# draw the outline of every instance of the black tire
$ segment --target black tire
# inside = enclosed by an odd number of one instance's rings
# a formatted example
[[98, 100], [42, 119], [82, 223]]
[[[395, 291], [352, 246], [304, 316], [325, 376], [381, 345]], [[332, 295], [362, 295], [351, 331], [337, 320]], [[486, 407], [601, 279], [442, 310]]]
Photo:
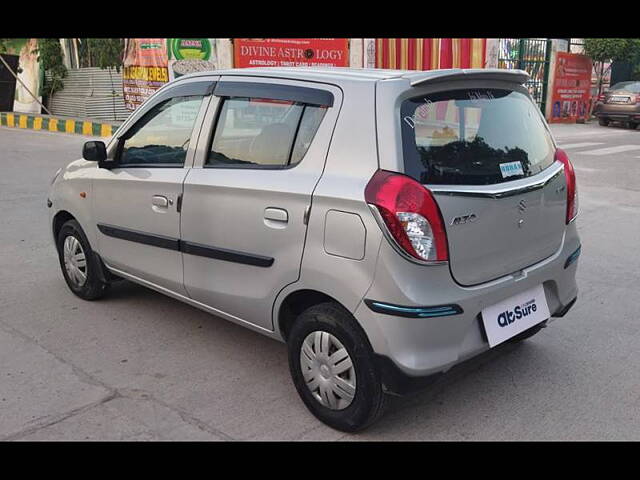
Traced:
[[600, 117], [599, 119], [598, 117], [598, 122], [600, 126], [605, 126], [605, 127], [609, 125], [610, 121], [608, 119]]
[[[371, 346], [365, 334], [350, 313], [336, 303], [328, 302], [313, 306], [304, 311], [295, 321], [288, 338], [288, 351], [290, 371], [295, 386], [302, 400], [311, 413], [324, 423], [337, 430], [348, 432], [360, 431], [371, 425], [383, 414], [386, 396], [383, 390], [379, 371], [375, 365]], [[337, 410], [324, 406], [313, 394], [306, 384], [302, 371], [300, 356], [304, 340], [307, 336], [316, 331], [325, 331], [336, 337], [348, 352], [355, 370], [356, 384], [355, 394], [350, 404], [345, 408]]]
[[[73, 293], [84, 300], [95, 300], [104, 296], [109, 287], [109, 283], [104, 281], [104, 271], [99, 259], [94, 253], [83, 230], [76, 220], [69, 220], [63, 224], [58, 234], [57, 241], [57, 246], [60, 266], [65, 280], [68, 286]], [[64, 243], [68, 236], [74, 237], [80, 244], [85, 255], [86, 265], [85, 271], [86, 279], [82, 285], [78, 285], [69, 275], [65, 267], [64, 256]]]
[[545, 321], [541, 323], [530, 328], [511, 338], [506, 342], [513, 343], [518, 343], [523, 341], [533, 336], [539, 332], [545, 326], [547, 322]]
[[638, 122], [629, 121], [627, 125], [628, 127], [629, 128], [633, 130], [637, 129], [638, 125]]

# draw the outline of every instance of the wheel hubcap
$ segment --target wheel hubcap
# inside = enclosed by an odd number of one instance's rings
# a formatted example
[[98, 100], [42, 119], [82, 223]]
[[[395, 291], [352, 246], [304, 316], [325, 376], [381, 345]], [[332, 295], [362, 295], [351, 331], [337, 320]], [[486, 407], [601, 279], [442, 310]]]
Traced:
[[81, 287], [85, 284], [86, 280], [87, 271], [85, 254], [79, 241], [73, 236], [67, 236], [64, 241], [63, 248], [63, 257], [65, 269], [69, 279], [76, 287]]
[[307, 387], [316, 399], [323, 405], [333, 410], [340, 410], [349, 406], [353, 400], [356, 392], [356, 378], [355, 369], [348, 352], [341, 342], [333, 335], [325, 331], [316, 331], [309, 334], [303, 342], [300, 354], [300, 363], [303, 376]]

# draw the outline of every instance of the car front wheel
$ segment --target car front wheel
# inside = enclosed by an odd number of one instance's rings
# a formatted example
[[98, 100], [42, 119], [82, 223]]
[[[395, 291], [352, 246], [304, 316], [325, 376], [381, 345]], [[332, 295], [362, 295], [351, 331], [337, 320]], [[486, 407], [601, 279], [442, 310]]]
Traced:
[[609, 124], [609, 120], [605, 118], [599, 118], [598, 121], [599, 125], [602, 126], [608, 126]]
[[302, 400], [311, 413], [324, 423], [335, 429], [348, 432], [362, 430], [376, 421], [383, 414], [385, 399], [379, 372], [374, 363], [372, 349], [365, 335], [349, 312], [336, 304], [328, 302], [310, 307], [296, 319], [288, 338], [289, 364], [293, 382]]
[[107, 291], [109, 284], [101, 280], [99, 260], [94, 254], [83, 230], [76, 220], [69, 220], [63, 225], [58, 234], [57, 241], [57, 246], [60, 264], [65, 281], [72, 292], [79, 297], [86, 300], [94, 300], [102, 297]]

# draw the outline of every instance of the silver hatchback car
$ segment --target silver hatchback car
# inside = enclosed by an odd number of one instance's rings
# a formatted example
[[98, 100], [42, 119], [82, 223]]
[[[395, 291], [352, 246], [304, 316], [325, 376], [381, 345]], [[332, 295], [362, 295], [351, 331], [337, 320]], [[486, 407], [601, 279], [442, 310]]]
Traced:
[[423, 386], [458, 363], [506, 341], [518, 341], [537, 333], [553, 317], [562, 317], [577, 300], [576, 272], [580, 243], [574, 220], [578, 211], [575, 172], [565, 152], [558, 148], [544, 119], [523, 85], [529, 79], [526, 71], [487, 69], [416, 71], [346, 69], [259, 68], [189, 74], [163, 87], [130, 116], [108, 143], [86, 142], [82, 157], [56, 173], [48, 201], [52, 231], [65, 281], [75, 294], [86, 300], [101, 298], [113, 281], [128, 279], [288, 344], [292, 380], [305, 405], [318, 419], [339, 430], [355, 431], [366, 427], [381, 415], [387, 394], [402, 394]]

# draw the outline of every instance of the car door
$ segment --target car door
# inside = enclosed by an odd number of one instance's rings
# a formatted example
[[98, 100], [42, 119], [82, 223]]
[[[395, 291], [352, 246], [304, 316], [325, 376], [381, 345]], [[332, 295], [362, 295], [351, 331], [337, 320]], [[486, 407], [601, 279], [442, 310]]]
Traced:
[[271, 311], [275, 297], [282, 288], [298, 279], [306, 234], [306, 217], [311, 207], [312, 193], [322, 173], [332, 133], [342, 100], [341, 92], [336, 86], [288, 80], [223, 75], [217, 84], [205, 118], [194, 166], [185, 180], [181, 222], [185, 288], [191, 297], [221, 313], [272, 331]]
[[210, 95], [212, 82], [198, 81], [169, 87], [150, 99], [109, 146], [108, 159], [97, 171], [93, 183], [93, 209], [96, 222], [99, 254], [108, 266], [156, 285], [184, 295], [181, 254], [179, 249], [180, 227], [179, 201], [183, 190], [183, 181], [192, 163], [197, 137]]

